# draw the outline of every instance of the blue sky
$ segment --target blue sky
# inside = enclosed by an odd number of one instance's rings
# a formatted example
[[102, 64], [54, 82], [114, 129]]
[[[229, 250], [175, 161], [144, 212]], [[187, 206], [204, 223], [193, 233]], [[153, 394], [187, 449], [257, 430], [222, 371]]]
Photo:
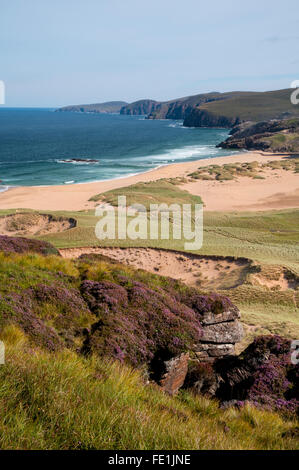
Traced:
[[143, 98], [163, 100], [209, 91], [254, 90], [264, 90], [288, 88], [293, 80], [299, 79], [299, 0], [204, 1], [200, 0], [26, 0], [0, 0], [0, 79], [6, 82], [6, 106], [56, 106], [117, 100], [132, 101]]

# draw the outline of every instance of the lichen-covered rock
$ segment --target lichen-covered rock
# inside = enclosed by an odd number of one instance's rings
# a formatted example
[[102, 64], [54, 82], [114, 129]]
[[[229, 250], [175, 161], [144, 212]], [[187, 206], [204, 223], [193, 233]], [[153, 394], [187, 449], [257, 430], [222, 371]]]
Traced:
[[242, 324], [237, 320], [232, 321], [208, 325], [203, 327], [203, 334], [200, 340], [204, 342], [217, 343], [222, 344], [231, 343], [231, 344], [240, 342], [242, 340], [244, 333]]
[[202, 325], [209, 325], [221, 323], [231, 321], [238, 319], [241, 317], [240, 312], [236, 306], [234, 306], [223, 312], [216, 314], [212, 312], [204, 312], [204, 313], [201, 320]]
[[233, 344], [220, 344], [206, 343], [202, 343], [198, 345], [198, 349], [197, 353], [199, 354], [198, 357], [204, 357], [204, 354], [200, 355], [202, 353], [205, 353], [212, 358], [221, 357], [234, 354], [235, 350], [235, 345]]

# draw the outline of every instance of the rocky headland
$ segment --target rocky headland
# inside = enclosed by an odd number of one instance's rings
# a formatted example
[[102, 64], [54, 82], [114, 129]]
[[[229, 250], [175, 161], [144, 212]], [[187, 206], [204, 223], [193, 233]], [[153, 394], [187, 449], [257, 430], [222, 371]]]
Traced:
[[291, 118], [293, 119], [274, 120], [258, 122], [258, 123], [247, 122], [234, 126], [230, 133], [230, 137], [226, 140], [218, 145], [218, 147], [230, 149], [238, 149], [257, 150], [270, 151], [278, 153], [299, 153], [299, 118]]

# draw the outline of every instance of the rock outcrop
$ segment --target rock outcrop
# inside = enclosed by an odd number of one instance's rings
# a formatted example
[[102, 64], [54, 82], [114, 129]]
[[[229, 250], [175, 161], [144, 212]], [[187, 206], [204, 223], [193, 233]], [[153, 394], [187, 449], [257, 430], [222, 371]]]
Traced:
[[269, 409], [291, 413], [298, 412], [299, 404], [299, 367], [291, 362], [291, 341], [277, 335], [275, 336], [260, 336], [255, 339], [240, 356], [228, 356], [217, 360], [212, 364], [208, 363], [202, 364], [194, 362], [190, 365], [184, 386], [192, 389], [197, 393], [202, 393], [218, 398], [226, 407], [232, 405], [240, 406], [249, 403]]
[[182, 353], [181, 355], [171, 359], [169, 361], [165, 361], [165, 371], [160, 381], [160, 385], [164, 391], [171, 395], [173, 395], [177, 393], [179, 389], [183, 386], [188, 371], [189, 353]]
[[276, 120], [257, 122], [259, 123], [246, 122], [238, 125], [233, 128], [231, 132], [231, 136], [226, 140], [218, 145], [218, 147], [230, 149], [237, 149], [260, 150], [287, 153], [295, 153], [299, 152], [299, 119], [294, 118], [292, 119]]

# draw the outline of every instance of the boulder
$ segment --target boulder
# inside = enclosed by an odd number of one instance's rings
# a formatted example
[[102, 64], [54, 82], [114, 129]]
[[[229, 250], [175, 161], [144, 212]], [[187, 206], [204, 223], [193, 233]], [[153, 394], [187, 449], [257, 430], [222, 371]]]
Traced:
[[164, 362], [166, 370], [160, 382], [160, 384], [163, 390], [171, 395], [175, 395], [184, 383], [188, 370], [189, 353], [184, 353], [167, 361]]
[[237, 320], [232, 321], [208, 325], [203, 327], [203, 334], [201, 338], [201, 342], [206, 342], [220, 344], [232, 344], [240, 342], [242, 340], [244, 333], [242, 324]]

